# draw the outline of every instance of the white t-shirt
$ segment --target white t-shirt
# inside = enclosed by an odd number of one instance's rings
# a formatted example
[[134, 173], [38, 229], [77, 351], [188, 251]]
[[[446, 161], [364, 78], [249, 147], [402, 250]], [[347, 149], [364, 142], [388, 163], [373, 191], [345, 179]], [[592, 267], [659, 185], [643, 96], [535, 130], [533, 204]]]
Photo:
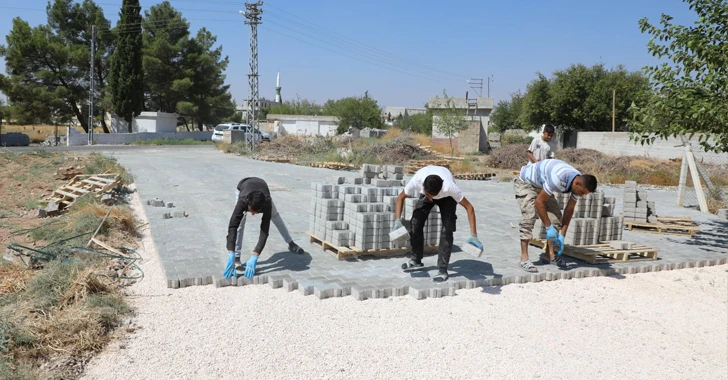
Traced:
[[430, 175], [436, 175], [443, 179], [443, 185], [441, 191], [432, 198], [435, 199], [440, 199], [448, 197], [452, 197], [458, 203], [462, 201], [464, 197], [460, 189], [455, 183], [451, 172], [446, 168], [438, 166], [427, 166], [415, 172], [415, 174], [405, 187], [404, 192], [409, 196], [416, 197], [424, 193], [424, 180]]
[[555, 157], [554, 153], [556, 152], [557, 146], [556, 141], [553, 139], [547, 142], [542, 140], [540, 136], [533, 140], [528, 149], [528, 151], [532, 153], [536, 159], [540, 161], [546, 159]]

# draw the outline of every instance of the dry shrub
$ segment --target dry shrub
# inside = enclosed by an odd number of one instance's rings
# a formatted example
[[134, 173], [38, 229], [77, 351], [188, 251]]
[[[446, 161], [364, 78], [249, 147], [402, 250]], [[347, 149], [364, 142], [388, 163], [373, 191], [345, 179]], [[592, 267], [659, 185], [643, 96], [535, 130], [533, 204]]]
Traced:
[[473, 160], [454, 160], [450, 162], [450, 171], [457, 174], [462, 173], [475, 173], [477, 165]]
[[424, 134], [416, 133], [412, 133], [410, 136], [414, 139], [414, 143], [417, 144], [421, 146], [430, 146], [432, 143], [431, 136], [429, 136]]
[[384, 163], [389, 164], [402, 165], [413, 159], [427, 159], [433, 156], [420, 148], [412, 144], [412, 139], [406, 135], [402, 135], [384, 144], [373, 144], [357, 151], [356, 154], [358, 160], [364, 162]]
[[490, 154], [487, 161], [487, 166], [498, 169], [511, 169], [515, 170], [519, 169], [528, 162], [527, 153], [528, 145], [524, 144], [512, 144], [493, 150]]
[[455, 143], [451, 152], [451, 147], [450, 147], [449, 143], [444, 143], [446, 144], [435, 144], [431, 145], [430, 149], [441, 154], [449, 156], [451, 155], [451, 153], [454, 155], [459, 155], [460, 153], [458, 146]]
[[397, 138], [403, 134], [403, 132], [401, 129], [394, 127], [396, 128], [391, 128], [386, 132], [382, 138], [383, 140], [388, 141]]
[[77, 274], [73, 282], [60, 297], [60, 305], [70, 305], [78, 303], [89, 295], [91, 294], [108, 293], [112, 292], [113, 286], [110, 279], [98, 276], [99, 268], [94, 267], [90, 267], [83, 270]]
[[34, 273], [33, 271], [24, 267], [9, 263], [4, 264], [0, 264], [0, 295], [6, 295], [18, 293], [25, 290], [27, 282], [33, 277]]

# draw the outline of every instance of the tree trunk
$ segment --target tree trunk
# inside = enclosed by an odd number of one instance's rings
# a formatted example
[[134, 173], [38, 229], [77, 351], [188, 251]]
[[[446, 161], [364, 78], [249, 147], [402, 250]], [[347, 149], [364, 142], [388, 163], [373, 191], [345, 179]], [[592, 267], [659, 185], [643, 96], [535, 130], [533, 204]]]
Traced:
[[109, 134], [110, 132], [103, 116], [101, 119], [101, 122], [104, 133]]
[[204, 126], [201, 120], [199, 121], [198, 122], [198, 127], [199, 131], [203, 131], [204, 130]]
[[85, 132], [88, 133], [89, 131], [88, 127], [88, 123], [83, 116], [82, 112], [78, 109], [76, 101], [74, 99], [70, 99], [70, 101], [73, 113], [74, 113]]
[[128, 116], [125, 120], [127, 122], [128, 128], [128, 133], [133, 133], [133, 128], [132, 121], [133, 123], [133, 118], [132, 116]]

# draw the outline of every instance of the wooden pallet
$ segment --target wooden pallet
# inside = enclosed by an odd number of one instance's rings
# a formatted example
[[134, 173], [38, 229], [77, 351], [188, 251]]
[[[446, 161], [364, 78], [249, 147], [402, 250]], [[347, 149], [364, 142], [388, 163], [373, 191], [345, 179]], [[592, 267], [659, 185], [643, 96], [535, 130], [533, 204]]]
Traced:
[[693, 237], [696, 231], [700, 231], [700, 227], [689, 217], [671, 217], [658, 217], [656, 223], [624, 221], [624, 225], [631, 231], [661, 234], [688, 236]]
[[497, 175], [494, 173], [461, 173], [459, 174], [453, 174], [454, 179], [469, 180], [487, 180], [491, 179]]
[[[339, 260], [344, 260], [354, 258], [361, 256], [388, 257], [401, 256], [409, 252], [410, 248], [377, 249], [379, 250], [362, 250], [355, 247], [340, 247], [335, 245], [308, 232], [306, 233], [309, 237], [309, 242], [322, 248], [326, 252], [331, 254]], [[438, 246], [426, 246], [425, 251], [431, 251], [438, 248]]]
[[[593, 265], [623, 262], [646, 261], [658, 260], [658, 250], [647, 246], [637, 245], [631, 249], [627, 250], [613, 249], [608, 244], [604, 243], [595, 245], [573, 246], [567, 245], [563, 251], [563, 255], [579, 259]], [[540, 248], [545, 249], [546, 244], [545, 240], [531, 239], [530, 244]]]
[[55, 201], [62, 209], [68, 207], [72, 204], [80, 197], [86, 194], [91, 193], [98, 195], [108, 191], [117, 186], [120, 182], [120, 176], [117, 174], [100, 174], [98, 175], [77, 175], [67, 184], [60, 187], [52, 193], [49, 200]]
[[449, 170], [450, 166], [450, 162], [447, 160], [410, 160], [404, 167], [405, 174], [411, 174], [415, 173], [422, 168], [429, 165], [447, 167]]
[[260, 155], [256, 155], [252, 157], [253, 159], [258, 160], [269, 162], [284, 163], [288, 163], [294, 161], [292, 158], [284, 156], [276, 156]]
[[312, 167], [325, 168], [337, 170], [346, 170], [348, 169], [355, 170], [360, 168], [360, 166], [354, 164], [338, 162], [311, 162], [310, 165]]

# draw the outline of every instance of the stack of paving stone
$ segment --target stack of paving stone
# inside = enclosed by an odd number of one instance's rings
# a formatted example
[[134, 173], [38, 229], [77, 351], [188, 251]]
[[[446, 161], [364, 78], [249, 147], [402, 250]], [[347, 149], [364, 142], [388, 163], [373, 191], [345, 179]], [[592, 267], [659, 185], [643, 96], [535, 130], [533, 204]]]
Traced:
[[[615, 198], [604, 197], [604, 193], [598, 191], [581, 197], [577, 201], [567, 234], [564, 238], [565, 244], [574, 246], [599, 244], [604, 241], [619, 240], [622, 236], [622, 218], [618, 216], [613, 216], [616, 200]], [[555, 198], [563, 214], [571, 195], [570, 193], [555, 193]], [[546, 239], [546, 229], [541, 220], [537, 219], [533, 234], [533, 238]]]
[[623, 201], [623, 215], [625, 221], [645, 223], [646, 222], [653, 223], [657, 223], [657, 216], [654, 202], [649, 202], [645, 191], [639, 189], [635, 181], [626, 181], [625, 183]]
[[[328, 179], [327, 183], [312, 183], [311, 215], [308, 231], [318, 238], [338, 247], [349, 247], [359, 250], [375, 250], [397, 248], [390, 240], [389, 234], [394, 223], [394, 215], [397, 197], [403, 190], [404, 181], [401, 166], [382, 166], [366, 164], [362, 166], [361, 177], [350, 178], [344, 177], [333, 177]], [[425, 227], [426, 245], [436, 245], [440, 225], [439, 212], [435, 206]], [[403, 214], [407, 219], [411, 217], [417, 198], [406, 198]]]

